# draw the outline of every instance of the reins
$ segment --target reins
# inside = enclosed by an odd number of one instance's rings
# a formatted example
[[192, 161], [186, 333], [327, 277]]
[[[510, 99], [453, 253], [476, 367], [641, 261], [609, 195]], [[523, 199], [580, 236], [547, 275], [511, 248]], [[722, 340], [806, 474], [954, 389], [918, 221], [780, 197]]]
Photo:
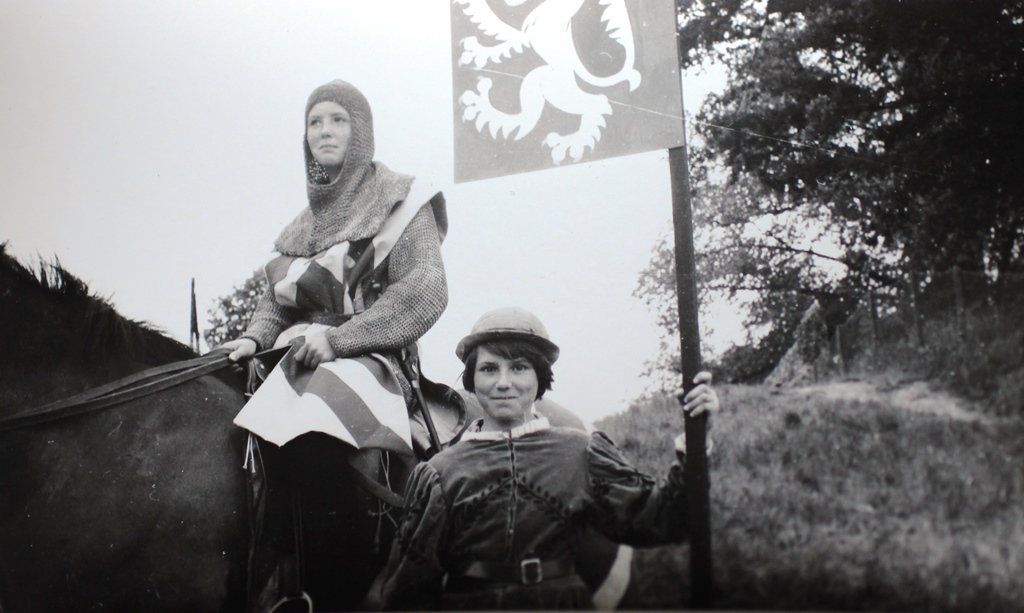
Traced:
[[[64, 399], [22, 411], [0, 418], [0, 432], [34, 426], [88, 413], [147, 396], [236, 364], [228, 359], [226, 352], [216, 352], [199, 357], [150, 368]], [[269, 350], [256, 356], [274, 351]]]
[[[64, 399], [22, 411], [0, 418], [0, 432], [31, 427], [93, 412], [144, 397], [237, 364], [230, 360], [226, 351], [216, 351], [199, 357], [150, 368]], [[358, 470], [353, 469], [358, 485], [388, 505], [399, 508], [404, 504], [403, 498]], [[429, 429], [432, 442], [440, 447], [434, 427], [416, 379], [422, 409]], [[272, 356], [274, 362], [281, 357], [285, 348], [277, 348], [256, 353], [249, 359], [254, 359]]]

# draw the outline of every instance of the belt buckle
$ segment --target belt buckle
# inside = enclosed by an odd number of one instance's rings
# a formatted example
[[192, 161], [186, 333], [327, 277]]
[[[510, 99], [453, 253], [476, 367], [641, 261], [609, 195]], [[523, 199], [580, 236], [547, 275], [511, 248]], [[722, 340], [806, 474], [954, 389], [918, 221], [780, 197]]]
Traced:
[[524, 585], [530, 585], [539, 583], [543, 581], [543, 573], [541, 560], [538, 558], [529, 558], [521, 561], [520, 566], [521, 576], [521, 580]]

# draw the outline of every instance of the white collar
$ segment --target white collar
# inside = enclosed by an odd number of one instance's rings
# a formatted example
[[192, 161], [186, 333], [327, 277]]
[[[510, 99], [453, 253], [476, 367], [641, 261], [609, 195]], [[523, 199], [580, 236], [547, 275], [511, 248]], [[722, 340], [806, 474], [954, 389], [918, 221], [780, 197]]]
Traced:
[[461, 439], [464, 441], [469, 440], [494, 441], [518, 438], [531, 433], [548, 429], [551, 427], [548, 419], [531, 411], [533, 418], [529, 421], [508, 431], [499, 431], [495, 430], [485, 431], [481, 430], [484, 422], [482, 418], [477, 420], [463, 435]]

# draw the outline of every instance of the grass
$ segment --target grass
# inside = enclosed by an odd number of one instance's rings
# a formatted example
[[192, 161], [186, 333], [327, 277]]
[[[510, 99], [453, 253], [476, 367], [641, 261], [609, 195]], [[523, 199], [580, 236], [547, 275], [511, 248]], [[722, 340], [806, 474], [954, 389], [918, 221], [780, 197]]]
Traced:
[[[717, 608], [755, 609], [1005, 612], [1024, 611], [1024, 425], [1021, 421], [969, 422], [897, 410], [876, 402], [800, 400], [793, 393], [752, 386], [720, 387], [723, 409], [710, 430], [717, 447], [711, 457], [713, 568]], [[675, 400], [652, 398], [599, 424], [641, 468], [661, 474], [671, 456], [671, 434], [683, 429]], [[638, 608], [685, 608], [688, 597], [688, 550], [685, 545], [638, 552], [640, 597], [626, 605]]]

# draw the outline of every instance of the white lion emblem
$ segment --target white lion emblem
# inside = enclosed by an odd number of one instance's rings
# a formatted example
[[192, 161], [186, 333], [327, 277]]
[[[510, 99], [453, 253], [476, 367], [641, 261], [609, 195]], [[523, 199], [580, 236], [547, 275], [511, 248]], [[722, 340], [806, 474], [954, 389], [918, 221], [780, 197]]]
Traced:
[[[579, 130], [570, 134], [549, 133], [542, 142], [551, 149], [552, 162], [559, 164], [568, 156], [579, 162], [587, 148], [593, 149], [600, 139], [606, 116], [613, 114], [607, 96], [581, 91], [576, 78], [597, 87], [609, 87], [627, 81], [632, 92], [640, 85], [642, 75], [634, 68], [635, 56], [633, 33], [624, 0], [597, 0], [605, 8], [601, 18], [608, 36], [624, 48], [625, 54], [623, 65], [616, 74], [605, 77], [594, 76], [585, 66], [577, 53], [570, 23], [586, 0], [546, 0], [528, 14], [521, 30], [513, 28], [497, 17], [485, 0], [454, 0], [482, 33], [497, 39], [498, 45], [485, 46], [474, 36], [463, 39], [459, 64], [484, 68], [531, 47], [545, 64], [530, 71], [523, 79], [519, 93], [520, 113], [507, 113], [495, 108], [490, 101], [491, 78], [480, 78], [475, 92], [467, 90], [458, 98], [464, 106], [463, 121], [474, 121], [478, 132], [488, 128], [492, 138], [499, 134], [519, 140], [534, 129], [547, 102], [564, 112], [580, 116]], [[504, 0], [510, 7], [522, 4], [526, 0]]]

